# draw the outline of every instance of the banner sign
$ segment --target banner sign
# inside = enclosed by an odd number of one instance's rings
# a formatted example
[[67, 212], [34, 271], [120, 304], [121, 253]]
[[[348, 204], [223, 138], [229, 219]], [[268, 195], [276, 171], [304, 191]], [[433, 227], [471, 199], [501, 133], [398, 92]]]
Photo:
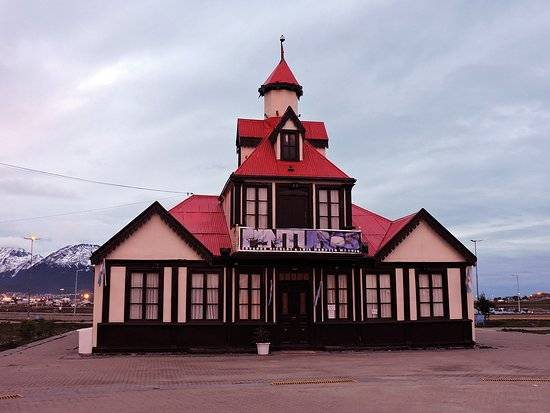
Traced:
[[362, 242], [361, 241], [361, 232], [356, 230], [326, 230], [304, 229], [266, 229], [240, 228], [240, 250], [295, 252], [320, 252], [361, 253]]

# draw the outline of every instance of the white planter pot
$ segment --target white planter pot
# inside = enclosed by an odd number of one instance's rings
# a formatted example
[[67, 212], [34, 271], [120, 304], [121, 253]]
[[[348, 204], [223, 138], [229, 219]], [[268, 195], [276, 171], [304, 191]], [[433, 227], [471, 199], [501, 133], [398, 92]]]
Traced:
[[270, 343], [256, 343], [257, 347], [257, 354], [260, 355], [269, 355], [269, 351]]

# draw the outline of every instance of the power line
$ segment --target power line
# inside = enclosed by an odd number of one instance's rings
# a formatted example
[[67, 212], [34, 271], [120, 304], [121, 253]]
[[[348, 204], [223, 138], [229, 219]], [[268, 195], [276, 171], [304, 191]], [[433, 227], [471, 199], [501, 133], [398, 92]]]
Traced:
[[[149, 202], [153, 202], [155, 200], [146, 200], [130, 203], [122, 204], [106, 207], [77, 211], [48, 215], [32, 217], [13, 219], [0, 221], [0, 224], [26, 221], [43, 219], [59, 217], [86, 213], [95, 212], [117, 208], [129, 206], [137, 205]], [[164, 200], [176, 198], [176, 196], [172, 196], [159, 199], [160, 200]]]
[[142, 190], [147, 191], [179, 194], [192, 195], [192, 192], [160, 189], [145, 187], [121, 184], [109, 182], [95, 180], [78, 177], [62, 174], [46, 171], [29, 168], [7, 163], [3, 162], [0, 162], [0, 165], [11, 168], [45, 175], [77, 181], [96, 184], [108, 186]]

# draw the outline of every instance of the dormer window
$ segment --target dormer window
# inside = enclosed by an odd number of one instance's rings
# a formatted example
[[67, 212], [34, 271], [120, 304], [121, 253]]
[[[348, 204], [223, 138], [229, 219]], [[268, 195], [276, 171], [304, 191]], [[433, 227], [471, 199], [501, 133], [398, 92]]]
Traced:
[[282, 131], [281, 134], [281, 160], [288, 161], [299, 161], [299, 142], [298, 133], [294, 132]]

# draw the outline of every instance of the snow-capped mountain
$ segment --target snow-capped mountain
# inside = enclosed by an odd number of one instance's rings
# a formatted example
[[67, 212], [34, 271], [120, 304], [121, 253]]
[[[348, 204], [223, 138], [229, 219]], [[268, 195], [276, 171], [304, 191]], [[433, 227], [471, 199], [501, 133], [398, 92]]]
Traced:
[[[0, 247], [0, 277], [7, 276], [14, 277], [19, 271], [27, 269], [31, 266], [30, 253], [24, 249], [20, 248], [16, 248]], [[34, 254], [32, 262], [34, 264], [44, 259], [40, 255]]]
[[46, 256], [40, 263], [52, 266], [56, 266], [73, 268], [82, 267], [90, 265], [90, 256], [98, 247], [97, 245], [87, 244], [76, 244], [78, 245], [66, 246]]
[[73, 288], [77, 269], [84, 270], [78, 274], [80, 290], [89, 290], [92, 286], [92, 272], [89, 259], [92, 253], [99, 246], [91, 244], [78, 244], [64, 247], [48, 255], [44, 258], [35, 254], [33, 258], [33, 265], [30, 267], [30, 253], [23, 249], [11, 248], [0, 248], [0, 291], [25, 291], [29, 289], [33, 292], [57, 292], [61, 289], [69, 290]]

